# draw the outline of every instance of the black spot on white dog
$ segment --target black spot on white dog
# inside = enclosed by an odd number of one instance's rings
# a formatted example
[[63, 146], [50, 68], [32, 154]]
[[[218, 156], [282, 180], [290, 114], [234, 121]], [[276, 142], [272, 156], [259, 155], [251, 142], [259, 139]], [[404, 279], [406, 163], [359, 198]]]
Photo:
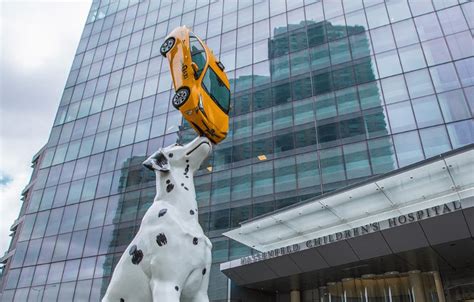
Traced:
[[135, 245], [134, 245], [130, 247], [129, 251], [129, 255], [133, 255], [137, 250], [137, 246]]
[[161, 209], [159, 212], [158, 217], [162, 217], [163, 216], [167, 213], [167, 209]]
[[136, 245], [134, 245], [130, 248], [129, 253], [132, 257], [131, 262], [136, 265], [137, 265], [142, 261], [143, 257], [143, 253], [142, 251], [138, 249]]
[[190, 210], [190, 215], [194, 215], [196, 213], [192, 210]]
[[188, 178], [190, 177], [186, 175], [185, 177]]
[[198, 238], [194, 237], [193, 240], [193, 244], [196, 245], [198, 244]]
[[205, 267], [202, 271], [202, 275], [205, 275], [207, 270], [206, 269]]
[[120, 302], [124, 302], [126, 301], [122, 298], [120, 298]]
[[179, 287], [177, 286], [175, 286], [175, 290], [178, 291], [179, 291]]
[[157, 243], [160, 247], [167, 244], [167, 239], [164, 233], [161, 233], [156, 236], [156, 241]]
[[184, 189], [188, 191], [190, 190], [185, 186], [184, 185]]
[[168, 155], [171, 159], [173, 157], [173, 153], [169, 153], [169, 155]]
[[190, 164], [186, 165], [184, 176], [185, 174], [186, 176], [189, 171], [189, 165]]
[[190, 160], [186, 160], [187, 164], [189, 161]]
[[169, 178], [167, 181], [166, 179], [166, 183], [169, 184], [170, 182]]
[[166, 190], [169, 194], [174, 188], [174, 185], [170, 183], [170, 184], [167, 185]]
[[184, 183], [181, 183], [181, 186], [184, 186]]

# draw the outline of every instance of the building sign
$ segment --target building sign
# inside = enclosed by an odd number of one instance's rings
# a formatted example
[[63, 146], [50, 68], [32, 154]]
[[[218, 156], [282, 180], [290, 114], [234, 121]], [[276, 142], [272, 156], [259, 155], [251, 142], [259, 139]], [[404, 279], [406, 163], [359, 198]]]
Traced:
[[348, 239], [391, 228], [442, 215], [457, 211], [461, 209], [461, 204], [457, 201], [451, 202], [425, 209], [391, 218], [380, 222], [376, 222], [324, 236], [309, 240], [308, 241], [279, 248], [268, 251], [255, 254], [251, 256], [241, 258], [241, 265], [249, 264], [260, 261], [277, 257], [320, 246], [339, 241]]

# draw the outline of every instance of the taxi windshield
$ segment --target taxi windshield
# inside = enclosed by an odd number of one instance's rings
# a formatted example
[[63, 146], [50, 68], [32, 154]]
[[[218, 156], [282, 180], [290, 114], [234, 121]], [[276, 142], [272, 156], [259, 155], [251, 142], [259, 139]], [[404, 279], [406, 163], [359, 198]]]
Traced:
[[206, 54], [205, 50], [203, 46], [197, 38], [193, 36], [190, 36], [190, 48], [192, 60], [197, 65], [198, 69], [196, 73], [196, 78], [198, 78], [201, 74], [206, 64]]

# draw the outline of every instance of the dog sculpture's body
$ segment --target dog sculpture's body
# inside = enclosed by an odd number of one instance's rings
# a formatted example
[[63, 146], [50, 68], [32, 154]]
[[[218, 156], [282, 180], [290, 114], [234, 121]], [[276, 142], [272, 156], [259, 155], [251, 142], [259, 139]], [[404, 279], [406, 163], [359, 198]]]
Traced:
[[208, 289], [212, 245], [210, 241], [205, 235], [198, 221], [198, 212], [193, 181], [193, 174], [211, 151], [211, 144], [207, 138], [199, 137], [184, 146], [175, 145], [162, 149], [150, 156], [144, 163], [145, 167], [156, 171], [157, 194], [153, 203], [143, 218], [139, 231], [122, 256], [115, 269], [103, 302], [144, 302], [148, 301], [173, 302], [185, 301], [200, 302], [208, 302], [207, 287]]

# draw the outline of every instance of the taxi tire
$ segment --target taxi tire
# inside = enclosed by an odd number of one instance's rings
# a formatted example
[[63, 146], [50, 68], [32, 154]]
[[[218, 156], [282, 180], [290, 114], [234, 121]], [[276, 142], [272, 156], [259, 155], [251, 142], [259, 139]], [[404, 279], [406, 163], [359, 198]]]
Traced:
[[189, 88], [185, 87], [182, 87], [178, 89], [172, 99], [172, 105], [177, 109], [178, 109], [188, 100], [190, 93], [190, 92]]
[[166, 39], [164, 43], [160, 46], [160, 52], [162, 56], [166, 57], [166, 54], [174, 47], [175, 43], [175, 38], [173, 37], [169, 37], [171, 38]]

